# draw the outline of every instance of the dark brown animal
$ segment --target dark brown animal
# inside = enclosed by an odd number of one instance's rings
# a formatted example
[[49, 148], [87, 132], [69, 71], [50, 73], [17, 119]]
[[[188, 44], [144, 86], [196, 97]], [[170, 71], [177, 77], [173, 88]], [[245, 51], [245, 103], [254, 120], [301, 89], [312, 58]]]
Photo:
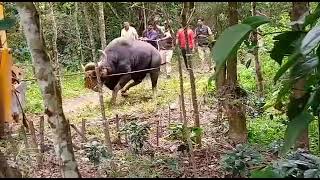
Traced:
[[[116, 38], [108, 44], [108, 45], [102, 53], [98, 67], [100, 71], [101, 79], [105, 86], [106, 86], [113, 91], [111, 101], [112, 104], [116, 102], [116, 97], [119, 90], [121, 89], [122, 95], [126, 95], [126, 92], [132, 87], [139, 84], [146, 76], [149, 72], [152, 85], [153, 95], [156, 96], [156, 89], [159, 73], [160, 72], [161, 58], [160, 53], [153, 46], [148, 43], [138, 40], [128, 40], [124, 38]], [[84, 69], [86, 72], [86, 77], [91, 77], [93, 80], [93, 84], [96, 84], [95, 73], [95, 67], [94, 63], [88, 63]], [[130, 80], [134, 81], [126, 86], [125, 86]], [[141, 71], [143, 72], [130, 73], [135, 71]], [[146, 71], [142, 71], [153, 68], [155, 69]], [[90, 88], [96, 91], [97, 89], [93, 87]], [[120, 73], [124, 73], [120, 75], [115, 75]], [[114, 74], [115, 76], [109, 76]]]

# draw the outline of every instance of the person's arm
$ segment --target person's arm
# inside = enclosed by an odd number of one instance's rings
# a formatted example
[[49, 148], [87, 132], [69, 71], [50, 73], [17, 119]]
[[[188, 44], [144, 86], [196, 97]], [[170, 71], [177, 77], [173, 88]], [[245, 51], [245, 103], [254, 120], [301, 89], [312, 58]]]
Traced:
[[139, 37], [137, 32], [135, 28], [133, 28], [133, 32], [135, 39], [138, 39]]
[[154, 32], [152, 33], [151, 34], [151, 35], [149, 39], [150, 40], [156, 40], [158, 35], [158, 33]]
[[179, 45], [179, 30], [176, 35], [176, 45]]
[[190, 43], [189, 41], [190, 45], [188, 46], [192, 46], [192, 49], [190, 50], [194, 50], [195, 49], [194, 44], [194, 32], [190, 29], [189, 37]]
[[166, 36], [160, 39], [160, 40], [164, 40], [169, 38], [172, 37], [170, 33], [168, 32], [164, 33], [164, 35]]
[[124, 37], [123, 28], [121, 31], [121, 37]]
[[213, 34], [209, 26], [207, 26], [208, 28], [208, 32], [209, 36], [213, 35]]

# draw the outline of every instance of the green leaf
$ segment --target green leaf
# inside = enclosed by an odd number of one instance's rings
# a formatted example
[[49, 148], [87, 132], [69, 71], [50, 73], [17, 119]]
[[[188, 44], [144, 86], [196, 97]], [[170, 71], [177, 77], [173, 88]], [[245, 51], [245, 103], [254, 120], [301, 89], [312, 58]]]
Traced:
[[0, 30], [8, 30], [14, 26], [15, 26], [16, 22], [15, 18], [4, 18], [6, 19], [0, 20]]
[[247, 18], [242, 21], [242, 24], [246, 24], [250, 25], [253, 29], [255, 29], [259, 26], [266, 23], [268, 23], [271, 21], [267, 18], [269, 17], [263, 16], [251, 16]]
[[317, 27], [312, 28], [307, 34], [302, 41], [301, 47], [301, 51], [303, 55], [307, 55], [308, 54], [319, 45], [320, 39], [320, 26], [315, 26]]
[[292, 66], [296, 63], [297, 59], [301, 57], [302, 55], [298, 52], [296, 52], [290, 56], [289, 57], [287, 62], [282, 66], [280, 68], [277, 72], [274, 78], [274, 83], [276, 83], [283, 74]]
[[316, 173], [320, 170], [317, 169], [309, 169], [305, 171], [304, 174], [304, 178], [317, 178], [315, 177]]
[[285, 142], [281, 152], [283, 154], [287, 152], [295, 143], [300, 134], [308, 127], [309, 123], [313, 120], [313, 116], [308, 112], [306, 112], [304, 111], [290, 121], [289, 121], [287, 129], [286, 127], [285, 138]]
[[254, 170], [251, 174], [250, 178], [282, 178], [282, 176], [275, 172], [272, 167], [269, 166], [261, 170]]
[[302, 112], [305, 108], [308, 102], [310, 95], [310, 93], [306, 93], [305, 95], [301, 97], [296, 99], [297, 98], [291, 98], [289, 104], [288, 103], [287, 115], [290, 121], [292, 119]]
[[306, 33], [307, 32], [299, 31], [286, 31], [288, 32], [281, 33], [281, 34], [274, 37], [273, 40], [275, 40], [273, 49], [271, 50], [270, 57], [276, 61], [279, 65], [281, 65], [284, 57], [287, 56], [291, 55], [294, 52], [295, 48], [295, 44], [297, 44], [301, 37], [302, 38]]
[[215, 74], [217, 74], [220, 70], [224, 63], [225, 64], [228, 58], [235, 54], [244, 40], [252, 30], [252, 26], [245, 24], [236, 24], [226, 29], [219, 37], [213, 48], [213, 59], [216, 63], [216, 70]]

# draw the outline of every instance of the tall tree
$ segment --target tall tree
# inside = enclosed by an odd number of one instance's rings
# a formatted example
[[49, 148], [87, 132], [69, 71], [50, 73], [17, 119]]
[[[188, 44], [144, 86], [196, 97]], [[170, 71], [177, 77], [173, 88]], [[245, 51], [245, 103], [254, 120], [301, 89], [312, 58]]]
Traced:
[[96, 57], [95, 44], [93, 35], [92, 26], [93, 25], [91, 20], [90, 19], [90, 15], [88, 9], [88, 7], [87, 6], [91, 4], [89, 3], [82, 3], [83, 12], [84, 14], [85, 22], [87, 29], [90, 43], [91, 47], [92, 57], [93, 62], [96, 62]]
[[45, 111], [48, 117], [48, 121], [53, 131], [54, 136], [54, 145], [56, 153], [62, 160], [63, 164], [60, 168], [62, 172], [62, 176], [68, 178], [76, 178], [81, 177], [75, 158], [72, 146], [72, 142], [69, 121], [65, 117], [62, 106], [61, 90], [58, 86], [56, 77], [54, 76], [52, 64], [46, 50], [42, 32], [40, 26], [39, 15], [33, 3], [31, 2], [17, 2], [17, 7], [23, 29], [31, 54], [35, 71], [35, 75], [37, 79], [44, 99]]
[[[255, 64], [256, 79], [257, 84], [258, 96], [261, 97], [264, 95], [264, 91], [263, 80], [262, 72], [259, 59], [258, 50], [259, 50], [258, 43], [257, 29], [255, 29], [252, 33], [252, 43], [255, 47], [254, 46], [253, 52]], [[256, 2], [251, 2], [251, 6], [252, 16], [256, 16], [257, 15], [256, 8]]]
[[[226, 69], [227, 69], [226, 78], [226, 84], [225, 95], [227, 98], [225, 105], [227, 113], [229, 124], [229, 135], [232, 140], [236, 143], [245, 143], [247, 140], [247, 132], [245, 112], [243, 106], [241, 102], [241, 95], [239, 90], [240, 88], [237, 81], [237, 54], [236, 51], [231, 58], [227, 60], [227, 64]], [[229, 26], [233, 25], [238, 24], [238, 17], [237, 6], [238, 6], [237, 2], [228, 2], [228, 8]]]
[[[304, 86], [305, 86], [306, 80], [305, 78], [301, 78], [297, 80], [298, 81], [294, 84], [293, 91], [293, 92], [290, 98], [291, 103], [292, 102], [296, 102], [300, 100], [298, 99], [303, 99], [306, 93]], [[303, 15], [308, 11], [308, 3], [306, 2], [292, 2], [292, 9], [290, 15], [291, 21], [296, 21]], [[299, 138], [296, 147], [309, 149], [309, 145], [308, 128], [304, 130], [304, 131]], [[291, 26], [294, 31], [302, 31], [304, 30], [301, 24], [295, 24]], [[302, 61], [304, 60], [300, 58], [298, 61]], [[291, 119], [290, 116], [289, 114], [289, 119]]]
[[100, 35], [101, 45], [101, 49], [104, 50], [104, 47], [105, 49], [107, 43], [106, 42], [105, 21], [104, 17], [104, 13], [103, 2], [98, 2], [98, 8], [99, 16], [98, 14], [99, 22], [99, 29]]
[[77, 38], [80, 54], [81, 60], [80, 64], [84, 63], [84, 59], [82, 47], [81, 38], [80, 31], [79, 27], [78, 18], [79, 9], [78, 2], [75, 2], [75, 10], [74, 14], [75, 18], [75, 24], [77, 36]]

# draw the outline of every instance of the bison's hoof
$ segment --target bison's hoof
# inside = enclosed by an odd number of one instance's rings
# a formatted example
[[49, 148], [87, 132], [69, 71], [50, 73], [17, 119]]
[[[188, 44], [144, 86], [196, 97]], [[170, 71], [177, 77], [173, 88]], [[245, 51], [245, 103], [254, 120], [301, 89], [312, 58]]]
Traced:
[[128, 95], [128, 93], [126, 92], [121, 92], [121, 94], [123, 97], [127, 97]]

